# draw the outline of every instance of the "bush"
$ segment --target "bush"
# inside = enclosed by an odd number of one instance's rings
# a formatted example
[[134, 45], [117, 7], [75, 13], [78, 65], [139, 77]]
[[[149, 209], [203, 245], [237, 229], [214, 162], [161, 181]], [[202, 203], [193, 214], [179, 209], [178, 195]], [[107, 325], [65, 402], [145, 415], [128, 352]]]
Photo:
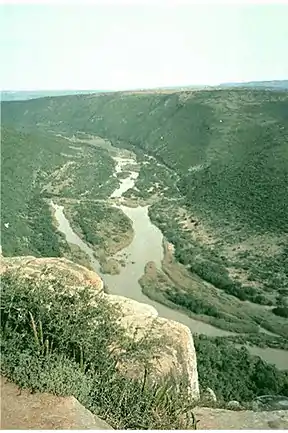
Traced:
[[[38, 284], [10, 273], [2, 276], [1, 317], [1, 373], [21, 387], [29, 388], [35, 391], [54, 393], [58, 395], [74, 395], [84, 406], [107, 421], [115, 429], [181, 429], [195, 426], [191, 412], [193, 404], [187, 393], [187, 383], [185, 377], [181, 382], [171, 377], [163, 378], [163, 384], [153, 384], [149, 379], [149, 352], [154, 342], [150, 339], [136, 343], [126, 335], [124, 330], [117, 323], [120, 312], [110, 306], [104, 298], [97, 296], [88, 288], [82, 288], [74, 293], [67, 291], [62, 281], [54, 281], [52, 291], [47, 281]], [[117, 362], [125, 362], [125, 357], [129, 357], [129, 361], [139, 359], [144, 360], [143, 372], [139, 372], [139, 377], [136, 381], [125, 377], [117, 370]], [[124, 348], [124, 352], [119, 354], [112, 347], [114, 342], [120, 342], [120, 346]], [[184, 416], [190, 414], [191, 418]]]
[[216, 307], [202, 300], [195, 297], [191, 294], [184, 293], [178, 292], [170, 289], [165, 292], [165, 296], [172, 302], [185, 308], [197, 314], [203, 314], [220, 318], [220, 314]]
[[275, 315], [286, 318], [288, 318], [288, 307], [275, 307], [277, 308], [273, 308], [272, 311]]
[[197, 354], [197, 361], [200, 385], [201, 388], [211, 387], [216, 393], [219, 402], [223, 401], [236, 400], [242, 403], [253, 400], [255, 397], [267, 394], [274, 394], [288, 396], [288, 371], [280, 371], [273, 365], [266, 363], [259, 357], [250, 355], [248, 349], [244, 347], [236, 348], [226, 337], [217, 337], [215, 338], [201, 335], [194, 337], [195, 346]]

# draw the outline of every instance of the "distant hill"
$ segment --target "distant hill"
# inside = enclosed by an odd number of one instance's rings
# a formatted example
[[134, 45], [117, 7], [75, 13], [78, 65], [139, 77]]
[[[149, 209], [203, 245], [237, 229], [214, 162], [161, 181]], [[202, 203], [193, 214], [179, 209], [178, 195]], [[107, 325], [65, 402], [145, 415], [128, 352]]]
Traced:
[[170, 93], [186, 91], [193, 90], [203, 90], [207, 89], [212, 88], [211, 86], [201, 85], [192, 85], [190, 86], [174, 86], [168, 87], [150, 88], [128, 89], [123, 91], [111, 90], [68, 90], [45, 90], [33, 91], [35, 90], [27, 91], [1, 91], [0, 95], [1, 95], [0, 101], [6, 102], [9, 101], [20, 101], [43, 98], [46, 97], [56, 97], [63, 96], [95, 94], [96, 93], [100, 94], [101, 93], [103, 94], [119, 92], [127, 94], [138, 94], [165, 93], [169, 94]]
[[[154, 88], [148, 88], [128, 89], [124, 91], [118, 91], [127, 94], [133, 94], [131, 93], [140, 94], [159, 93], [166, 94], [191, 91], [211, 90], [216, 88], [220, 89], [235, 88], [249, 88], [275, 90], [288, 90], [288, 80], [276, 80], [272, 81], [255, 81], [240, 83], [222, 83], [215, 86], [202, 84], [202, 85], [173, 86]], [[119, 92], [116, 90], [44, 90], [14, 91], [1, 91], [1, 101], [20, 101], [43, 98], [45, 97], [67, 96], [84, 94], [82, 95], [101, 93], [105, 94]]]
[[70, 95], [84, 94], [99, 93], [99, 90], [42, 90], [36, 91], [33, 90], [29, 91], [1, 91], [1, 101], [17, 101], [35, 99], [46, 97], [50, 97]]
[[216, 87], [225, 88], [230, 87], [253, 88], [257, 88], [275, 90], [288, 90], [288, 80], [274, 80], [272, 81], [255, 81], [240, 83], [222, 83], [218, 86]]

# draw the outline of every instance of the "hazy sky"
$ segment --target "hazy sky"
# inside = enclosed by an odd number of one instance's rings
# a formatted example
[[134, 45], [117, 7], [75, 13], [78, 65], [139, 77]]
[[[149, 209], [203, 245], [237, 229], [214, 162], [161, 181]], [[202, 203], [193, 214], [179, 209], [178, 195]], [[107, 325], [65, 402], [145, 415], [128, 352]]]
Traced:
[[1, 64], [0, 73], [2, 89], [116, 89], [197, 84], [216, 84], [221, 82], [280, 79], [288, 79], [288, 4], [231, 6], [223, 5], [152, 5], [86, 5], [76, 5], [0, 5], [1, 24]]

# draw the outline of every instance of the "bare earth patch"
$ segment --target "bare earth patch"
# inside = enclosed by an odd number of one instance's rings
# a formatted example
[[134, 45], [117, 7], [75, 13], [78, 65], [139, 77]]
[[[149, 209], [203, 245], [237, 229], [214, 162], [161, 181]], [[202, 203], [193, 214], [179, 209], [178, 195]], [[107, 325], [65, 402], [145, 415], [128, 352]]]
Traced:
[[177, 210], [177, 219], [181, 227], [186, 230], [189, 230], [191, 239], [203, 244], [213, 246], [218, 240], [212, 232], [208, 230], [200, 219], [196, 217], [190, 217], [186, 209], [180, 206]]

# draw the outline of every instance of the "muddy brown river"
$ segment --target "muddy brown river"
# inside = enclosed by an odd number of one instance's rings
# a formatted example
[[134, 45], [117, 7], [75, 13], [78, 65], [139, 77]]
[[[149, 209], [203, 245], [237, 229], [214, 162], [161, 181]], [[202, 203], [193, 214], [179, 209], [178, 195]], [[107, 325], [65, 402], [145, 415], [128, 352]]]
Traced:
[[[177, 321], [189, 327], [192, 333], [205, 334], [209, 336], [221, 336], [232, 335], [229, 332], [189, 317], [183, 313], [179, 312], [152, 300], [143, 294], [138, 281], [143, 274], [146, 263], [150, 261], [154, 261], [157, 268], [161, 269], [161, 264], [163, 257], [163, 245], [162, 247], [163, 236], [161, 232], [150, 220], [148, 214], [148, 206], [140, 206], [132, 208], [121, 205], [115, 206], [119, 208], [129, 217], [133, 224], [134, 233], [134, 237], [130, 245], [115, 255], [114, 257], [120, 259], [125, 259], [126, 265], [121, 268], [121, 273], [116, 275], [102, 274], [100, 271], [100, 265], [94, 256], [93, 250], [73, 231], [69, 222], [65, 216], [63, 207], [51, 202], [51, 205], [55, 212], [55, 217], [58, 223], [58, 230], [64, 234], [68, 242], [78, 245], [89, 257], [93, 268], [102, 278], [110, 293], [127, 297], [151, 305], [156, 308], [160, 316]], [[268, 362], [273, 363], [280, 369], [288, 368], [288, 351], [267, 348], [263, 349], [252, 347], [250, 352], [260, 356]], [[120, 185], [112, 194], [110, 198], [116, 198], [121, 200], [122, 193], [133, 187], [138, 176], [136, 171], [130, 171], [129, 177], [120, 180]], [[116, 162], [116, 174], [125, 170], [125, 165], [135, 165], [135, 160], [130, 158], [123, 158], [118, 156], [114, 158]]]

